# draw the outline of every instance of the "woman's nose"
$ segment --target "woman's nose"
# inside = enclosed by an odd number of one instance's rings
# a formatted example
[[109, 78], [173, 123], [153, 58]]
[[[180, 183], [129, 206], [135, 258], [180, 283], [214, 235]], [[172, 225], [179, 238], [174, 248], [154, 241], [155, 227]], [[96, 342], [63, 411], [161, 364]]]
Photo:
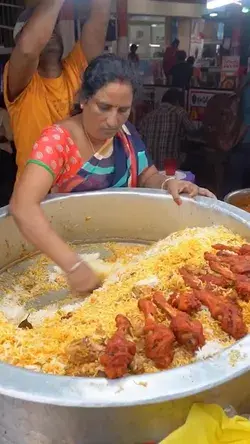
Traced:
[[118, 115], [117, 111], [114, 111], [110, 113], [107, 118], [107, 125], [111, 128], [116, 128], [118, 124]]

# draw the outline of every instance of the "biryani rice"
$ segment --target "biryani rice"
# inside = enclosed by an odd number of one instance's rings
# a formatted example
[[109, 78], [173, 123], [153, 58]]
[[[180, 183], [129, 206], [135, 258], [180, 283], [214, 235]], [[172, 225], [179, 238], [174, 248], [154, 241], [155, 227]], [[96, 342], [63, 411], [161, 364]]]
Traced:
[[[72, 316], [68, 319], [62, 319], [63, 309], [58, 310], [45, 320], [43, 315], [32, 330], [22, 330], [12, 323], [0, 311], [0, 360], [18, 366], [47, 373], [62, 375], [79, 375], [96, 376], [102, 367], [96, 362], [79, 367], [69, 364], [66, 349], [72, 341], [88, 337], [98, 344], [103, 345], [107, 339], [115, 332], [115, 316], [120, 313], [128, 317], [131, 322], [135, 332], [142, 331], [144, 320], [137, 306], [138, 302], [133, 295], [133, 288], [141, 281], [154, 277], [157, 283], [157, 289], [162, 290], [167, 294], [174, 290], [181, 290], [186, 288], [183, 280], [178, 271], [180, 267], [185, 266], [200, 268], [205, 267], [204, 252], [212, 250], [212, 244], [221, 243], [232, 246], [239, 246], [244, 243], [244, 239], [222, 226], [209, 227], [188, 229], [171, 235], [143, 251], [143, 247], [133, 251], [133, 247], [123, 246], [119, 255], [119, 247], [112, 246], [114, 253], [112, 259], [114, 266], [113, 270], [100, 289], [96, 290], [84, 303], [78, 301], [75, 307], [71, 306]], [[193, 317], [202, 321], [207, 345], [211, 341], [215, 342], [222, 347], [226, 347], [236, 342], [222, 331], [218, 323], [212, 319], [207, 309], [203, 309]], [[42, 275], [35, 287], [35, 292], [28, 296], [47, 291], [48, 286], [59, 288], [66, 284], [64, 278], [60, 275], [57, 282], [48, 282], [48, 271], [45, 266]], [[137, 354], [142, 364], [142, 372], [149, 373], [158, 371], [153, 362], [145, 357], [141, 339], [135, 338], [137, 345]], [[190, 363], [195, 359], [184, 347], [176, 346], [175, 356], [171, 367], [176, 367]], [[241, 301], [245, 323], [250, 329], [250, 304]], [[28, 276], [34, 281], [31, 269], [21, 279], [21, 284], [28, 287]], [[159, 313], [159, 320], [168, 326], [169, 322]], [[44, 266], [49, 263], [44, 257], [38, 260]], [[205, 350], [203, 354], [197, 353], [197, 357], [207, 355]], [[115, 261], [119, 263], [117, 268]]]

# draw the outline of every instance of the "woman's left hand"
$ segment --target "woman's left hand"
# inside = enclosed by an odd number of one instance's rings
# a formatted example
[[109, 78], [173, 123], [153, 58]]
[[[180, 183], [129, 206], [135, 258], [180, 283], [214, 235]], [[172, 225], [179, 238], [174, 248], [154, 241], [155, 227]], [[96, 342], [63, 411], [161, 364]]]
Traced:
[[180, 194], [187, 193], [190, 197], [194, 198], [198, 195], [213, 198], [217, 199], [216, 198], [216, 196], [211, 192], [205, 188], [201, 188], [194, 184], [190, 182], [184, 180], [180, 180], [172, 179], [168, 181], [167, 181], [165, 186], [164, 189], [169, 192], [172, 196], [177, 205], [181, 205], [182, 201], [180, 197]]

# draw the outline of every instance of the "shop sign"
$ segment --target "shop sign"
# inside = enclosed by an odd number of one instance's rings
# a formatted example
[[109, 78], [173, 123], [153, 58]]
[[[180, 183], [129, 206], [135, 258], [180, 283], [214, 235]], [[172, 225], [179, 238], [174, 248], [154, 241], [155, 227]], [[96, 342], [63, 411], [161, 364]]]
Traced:
[[226, 56], [222, 57], [222, 64], [221, 71], [226, 71], [236, 73], [238, 72], [240, 64], [240, 57], [238, 56]]

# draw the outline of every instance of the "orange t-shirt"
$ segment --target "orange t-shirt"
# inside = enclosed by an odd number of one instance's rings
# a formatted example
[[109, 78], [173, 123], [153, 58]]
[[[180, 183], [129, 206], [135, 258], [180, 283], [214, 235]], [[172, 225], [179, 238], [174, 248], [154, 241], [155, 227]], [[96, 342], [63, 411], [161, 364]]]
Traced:
[[57, 78], [43, 78], [36, 72], [33, 76], [30, 82], [23, 92], [12, 102], [8, 101], [7, 91], [8, 63], [6, 64], [4, 74], [4, 96], [6, 105], [10, 116], [14, 139], [17, 151], [17, 156], [16, 160], [19, 174], [22, 172], [31, 153], [34, 144], [44, 129], [65, 118], [69, 115], [76, 94], [80, 88], [81, 80], [81, 76], [87, 65], [88, 64], [78, 41], [72, 51], [63, 61], [63, 70], [61, 76]]

